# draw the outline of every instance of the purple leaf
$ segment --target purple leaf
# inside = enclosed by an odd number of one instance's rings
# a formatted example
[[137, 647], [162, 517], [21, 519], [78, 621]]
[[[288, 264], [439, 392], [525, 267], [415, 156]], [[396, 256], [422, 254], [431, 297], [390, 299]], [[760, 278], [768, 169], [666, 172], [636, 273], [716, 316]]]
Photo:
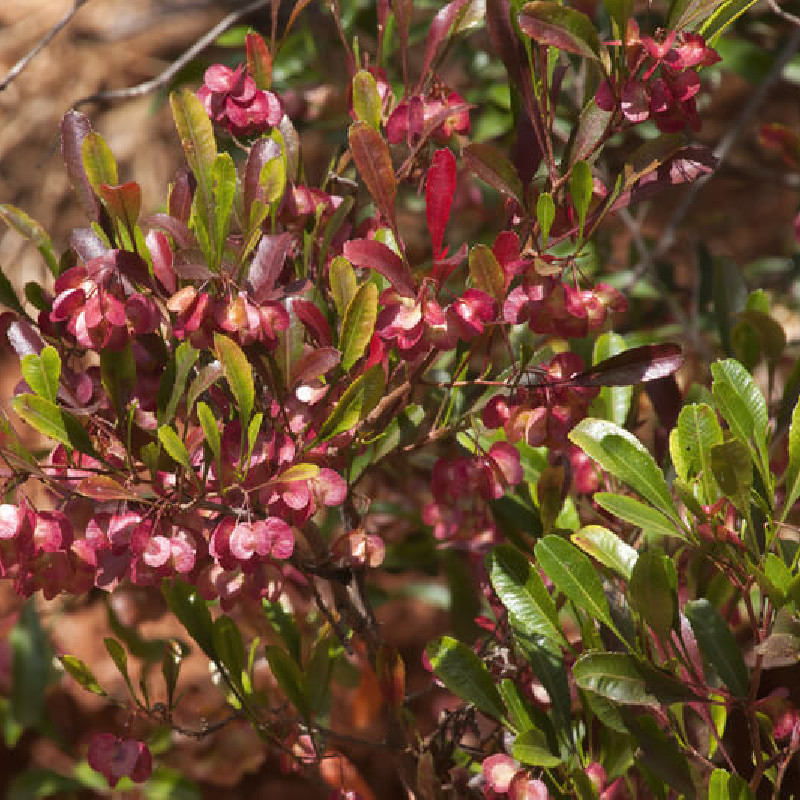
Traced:
[[450, 149], [441, 149], [436, 151], [427, 174], [426, 185], [426, 219], [432, 242], [434, 260], [441, 255], [445, 229], [450, 215], [453, 197], [456, 186], [456, 160]]
[[328, 347], [332, 345], [332, 338], [329, 324], [320, 310], [313, 302], [296, 298], [292, 305], [292, 310], [296, 316], [312, 334], [316, 340], [318, 344], [324, 347]]
[[41, 352], [45, 345], [40, 335], [32, 325], [23, 319], [18, 318], [11, 322], [6, 331], [7, 338], [12, 348], [20, 358], [29, 355], [37, 355]]
[[70, 245], [84, 262], [88, 262], [105, 254], [109, 249], [99, 236], [92, 229], [73, 229], [70, 239]]
[[387, 278], [397, 291], [403, 296], [414, 297], [416, 287], [413, 277], [403, 260], [392, 250], [387, 246], [375, 240], [362, 239], [345, 242], [343, 250], [344, 256], [355, 266], [372, 268]]
[[483, 143], [473, 143], [465, 147], [463, 153], [464, 159], [470, 170], [497, 191], [515, 199], [524, 208], [523, 188], [519, 177], [513, 165], [504, 154], [489, 144]]
[[319, 347], [307, 353], [293, 368], [292, 385], [306, 383], [320, 377], [328, 372], [339, 364], [341, 356], [338, 350], [332, 347]]
[[196, 179], [188, 166], [184, 165], [177, 171], [175, 179], [170, 188], [169, 197], [169, 216], [173, 217], [186, 224], [189, 220], [193, 198], [197, 183]]
[[194, 235], [183, 220], [175, 216], [161, 213], [157, 213], [142, 219], [141, 224], [144, 226], [148, 226], [161, 229], [172, 236], [175, 241], [181, 248], [186, 249], [194, 248], [198, 246], [197, 242]]
[[584, 386], [626, 386], [664, 378], [677, 370], [683, 362], [682, 350], [677, 344], [667, 343], [636, 347], [600, 362], [575, 378]]
[[261, 239], [254, 254], [250, 268], [248, 279], [254, 301], [260, 303], [268, 299], [274, 290], [275, 284], [283, 268], [285, 260], [292, 243], [292, 236], [289, 232], [273, 235], [264, 235]]
[[250, 211], [253, 201], [259, 197], [259, 179], [264, 166], [268, 161], [281, 156], [281, 148], [276, 140], [264, 137], [255, 142], [251, 149], [246, 162], [243, 189], [244, 219], [250, 220]]
[[86, 116], [79, 112], [70, 109], [64, 116], [61, 123], [61, 145], [62, 155], [69, 178], [83, 208], [90, 219], [97, 222], [100, 218], [100, 204], [91, 186], [83, 164], [82, 149], [83, 140], [92, 130], [91, 124]]

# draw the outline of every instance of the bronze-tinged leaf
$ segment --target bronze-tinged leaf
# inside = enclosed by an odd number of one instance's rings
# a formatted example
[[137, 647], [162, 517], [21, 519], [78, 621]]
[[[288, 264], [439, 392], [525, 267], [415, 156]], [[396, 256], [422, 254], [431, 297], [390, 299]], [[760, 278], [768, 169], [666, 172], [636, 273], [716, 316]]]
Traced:
[[64, 116], [61, 123], [61, 146], [62, 156], [70, 181], [87, 216], [93, 221], [98, 221], [100, 216], [100, 204], [94, 193], [83, 165], [82, 144], [87, 135], [92, 132], [92, 127], [87, 117], [83, 114], [70, 109]]
[[400, 294], [410, 297], [414, 296], [416, 287], [413, 277], [404, 261], [392, 250], [386, 245], [376, 240], [361, 239], [345, 242], [343, 249], [343, 254], [354, 266], [367, 267], [374, 269], [388, 279]]
[[267, 234], [262, 237], [257, 247], [253, 257], [248, 275], [248, 282], [255, 302], [261, 303], [268, 299], [273, 291], [277, 280], [283, 268], [285, 260], [292, 243], [292, 234], [286, 232], [279, 234]]
[[366, 122], [358, 121], [351, 125], [348, 132], [350, 150], [357, 168], [379, 210], [396, 231], [395, 201], [396, 197], [396, 181], [388, 146], [381, 134]]
[[99, 502], [116, 501], [141, 501], [142, 498], [119, 483], [108, 475], [93, 475], [82, 480], [75, 489], [79, 494]]
[[473, 143], [464, 148], [463, 158], [469, 169], [496, 191], [514, 198], [524, 208], [524, 194], [522, 184], [514, 166], [503, 153], [491, 145], [484, 143]]
[[487, 245], [479, 244], [473, 247], [469, 257], [469, 271], [473, 282], [477, 288], [502, 302], [505, 296], [505, 280], [503, 272], [492, 250]]
[[129, 182], [124, 184], [116, 186], [101, 184], [96, 187], [97, 193], [105, 202], [112, 215], [123, 222], [130, 231], [138, 220], [141, 208], [141, 186], [135, 182]]
[[263, 90], [270, 89], [272, 74], [272, 59], [268, 48], [262, 37], [258, 33], [252, 32], [245, 35], [245, 43], [248, 73], [252, 76], [258, 88]]
[[560, 50], [599, 61], [600, 45], [596, 30], [591, 20], [583, 13], [548, 0], [535, 0], [526, 4], [518, 16], [520, 29], [537, 42], [558, 48]]
[[600, 362], [579, 376], [581, 385], [590, 386], [622, 386], [642, 383], [662, 378], [675, 372], [683, 362], [683, 356], [679, 345], [671, 343], [637, 346], [636, 347]]

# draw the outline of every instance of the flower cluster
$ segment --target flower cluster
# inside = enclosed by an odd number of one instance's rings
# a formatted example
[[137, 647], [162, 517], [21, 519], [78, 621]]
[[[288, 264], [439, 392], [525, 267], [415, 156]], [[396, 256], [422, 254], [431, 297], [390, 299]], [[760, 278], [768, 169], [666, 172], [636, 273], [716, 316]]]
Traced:
[[696, 68], [709, 66], [719, 61], [720, 57], [714, 50], [706, 45], [702, 35], [685, 32], [666, 31], [659, 39], [646, 36], [640, 37], [637, 23], [630, 19], [624, 45], [627, 73], [624, 79], [617, 83], [605, 79], [599, 86], [595, 98], [597, 104], [602, 110], [613, 111], [619, 108], [629, 122], [637, 124], [652, 118], [662, 132], [678, 132], [688, 127], [699, 131], [700, 123], [696, 108], [696, 97], [701, 87]]

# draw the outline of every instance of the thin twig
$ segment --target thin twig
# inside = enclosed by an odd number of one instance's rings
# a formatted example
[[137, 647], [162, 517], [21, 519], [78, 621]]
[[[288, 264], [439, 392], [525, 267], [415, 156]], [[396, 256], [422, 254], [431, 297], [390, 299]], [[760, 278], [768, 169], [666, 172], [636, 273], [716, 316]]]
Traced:
[[71, 20], [82, 6], [86, 4], [89, 0], [74, 0], [72, 8], [41, 38], [38, 43], [16, 63], [7, 74], [0, 84], [0, 91], [5, 90], [10, 84], [14, 80], [26, 69], [28, 65]]
[[141, 96], [157, 90], [168, 84], [178, 72], [218, 38], [225, 31], [245, 16], [269, 5], [273, 0], [255, 0], [247, 5], [229, 14], [203, 36], [166, 69], [158, 75], [151, 79], [135, 86], [98, 92], [76, 102], [73, 107], [76, 108], [89, 103], [132, 98]]
[[800, 27], [800, 17], [788, 12], [781, 8], [776, 0], [767, 0], [767, 4], [772, 11], [778, 16], [797, 27]]
[[702, 189], [713, 177], [719, 173], [734, 146], [766, 97], [773, 84], [779, 80], [784, 68], [800, 46], [800, 27], [797, 27], [773, 64], [769, 73], [762, 81], [757, 89], [751, 96], [733, 125], [729, 129], [715, 149], [714, 154], [717, 159], [717, 164], [713, 172], [696, 180], [684, 195], [681, 203], [677, 208], [650, 256], [650, 261], [654, 261], [666, 253], [674, 243], [677, 237], [677, 231], [696, 201]]

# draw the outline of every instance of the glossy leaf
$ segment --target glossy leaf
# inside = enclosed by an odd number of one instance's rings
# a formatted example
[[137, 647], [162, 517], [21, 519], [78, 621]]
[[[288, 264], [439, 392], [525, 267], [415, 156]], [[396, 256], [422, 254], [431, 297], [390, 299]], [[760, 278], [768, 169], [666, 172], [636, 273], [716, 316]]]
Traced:
[[310, 709], [302, 674], [298, 665], [282, 648], [276, 645], [270, 645], [265, 648], [266, 657], [273, 675], [279, 686], [288, 699], [303, 716], [308, 716]]
[[536, 214], [540, 229], [540, 239], [542, 248], [546, 247], [548, 240], [551, 227], [555, 218], [555, 204], [551, 195], [546, 192], [542, 192], [539, 196], [536, 207]]
[[247, 660], [241, 633], [236, 623], [228, 616], [223, 614], [214, 621], [212, 627], [212, 637], [213, 647], [219, 661], [225, 669], [235, 686], [242, 687], [244, 674], [246, 670]]
[[711, 467], [711, 451], [714, 446], [720, 444], [724, 438], [715, 411], [705, 404], [691, 404], [684, 407], [679, 416], [677, 426], [670, 439], [670, 450], [677, 474], [685, 481], [691, 476], [699, 475], [705, 502], [711, 504], [717, 500], [718, 492]]
[[29, 425], [42, 434], [82, 453], [93, 454], [94, 450], [86, 430], [74, 416], [61, 408], [51, 401], [39, 396], [26, 394], [15, 397], [12, 401], [12, 406], [15, 412]]
[[713, 376], [712, 393], [720, 411], [736, 437], [746, 442], [753, 440], [759, 450], [765, 449], [765, 440], [768, 417], [766, 401], [750, 375], [741, 364], [731, 358], [711, 364], [711, 371]]
[[569, 182], [570, 195], [578, 217], [578, 228], [579, 238], [583, 237], [585, 222], [593, 190], [593, 180], [590, 167], [585, 161], [579, 161], [572, 166]]
[[299, 664], [301, 660], [301, 644], [300, 633], [296, 622], [291, 614], [284, 610], [279, 601], [269, 601], [265, 599], [262, 604], [265, 616], [270, 625], [282, 640], [293, 659]]
[[571, 541], [587, 554], [625, 579], [629, 580], [638, 556], [637, 551], [621, 539], [614, 532], [600, 525], [587, 525], [571, 535]]
[[739, 645], [728, 626], [714, 606], [707, 599], [703, 598], [685, 603], [683, 611], [690, 623], [702, 654], [731, 692], [741, 698], [747, 697], [749, 690], [749, 678]]
[[61, 370], [61, 359], [56, 349], [48, 344], [38, 355], [32, 354], [23, 357], [20, 361], [20, 369], [23, 377], [35, 394], [54, 403], [58, 393]]
[[748, 447], [736, 438], [712, 447], [710, 454], [711, 469], [717, 484], [724, 495], [733, 501], [736, 506], [744, 512], [748, 508], [750, 500], [750, 490], [753, 483], [753, 465]]
[[329, 273], [329, 282], [337, 312], [341, 318], [346, 309], [357, 289], [357, 281], [353, 267], [345, 257], [337, 256], [330, 262]]
[[498, 192], [513, 198], [524, 208], [524, 193], [523, 186], [515, 167], [502, 152], [491, 145], [486, 143], [471, 143], [464, 148], [463, 153], [464, 162], [471, 171]]
[[518, 550], [510, 544], [504, 544], [494, 548], [487, 558], [486, 565], [492, 585], [499, 598], [511, 615], [512, 625], [530, 636], [539, 636], [558, 646], [566, 645], [566, 641], [560, 627], [555, 604], [533, 564]]
[[368, 282], [361, 286], [352, 298], [346, 309], [343, 320], [339, 348], [342, 354], [342, 368], [348, 372], [364, 353], [372, 337], [374, 331], [378, 308], [378, 290], [374, 283]]
[[493, 679], [486, 666], [469, 647], [448, 636], [443, 636], [430, 643], [426, 649], [427, 654], [434, 671], [449, 690], [467, 702], [472, 704], [485, 714], [498, 720], [503, 718], [504, 708]]
[[256, 84], [257, 88], [265, 90], [270, 88], [272, 76], [272, 59], [268, 48], [264, 40], [258, 33], [250, 32], [245, 37], [245, 43], [247, 71]]
[[663, 554], [657, 550], [646, 550], [639, 555], [629, 580], [628, 598], [631, 605], [650, 626], [662, 641], [668, 641], [676, 611], [675, 598], [663, 559]]
[[789, 432], [788, 449], [788, 464], [783, 476], [783, 482], [785, 486], [786, 494], [783, 508], [780, 515], [779, 521], [784, 521], [792, 507], [800, 496], [800, 401], [795, 406], [792, 416]]
[[175, 430], [168, 426], [161, 426], [158, 430], [158, 439], [168, 454], [172, 458], [179, 464], [193, 473], [192, 465], [187, 449]]
[[215, 224], [215, 242], [217, 265], [221, 262], [226, 242], [237, 185], [236, 167], [229, 153], [221, 153], [216, 156], [211, 169], [211, 179], [213, 183]]
[[396, 194], [396, 180], [387, 143], [378, 131], [365, 122], [361, 121], [351, 124], [348, 133], [348, 139], [350, 150], [359, 173], [380, 211], [394, 229], [396, 229], [395, 202]]
[[667, 344], [648, 345], [632, 348], [597, 363], [581, 374], [581, 386], [623, 386], [656, 380], [671, 374], [683, 364], [683, 356], [679, 345]]
[[212, 639], [212, 620], [206, 602], [195, 587], [191, 587], [177, 578], [164, 581], [162, 585], [162, 592], [171, 611], [183, 625], [189, 635], [212, 661], [216, 659]]
[[729, 773], [723, 769], [717, 768], [713, 772], [709, 781], [708, 792], [708, 800], [755, 800], [755, 795], [745, 780], [737, 774], [733, 774]]
[[352, 429], [373, 410], [383, 395], [385, 384], [385, 377], [381, 365], [377, 365], [356, 379], [345, 391], [330, 415], [320, 429], [317, 435], [317, 442], [323, 442], [341, 433]]
[[663, 475], [650, 454], [644, 447], [639, 440], [627, 431], [607, 421], [590, 418], [585, 418], [569, 433], [569, 439], [583, 450], [603, 468], [627, 484], [657, 508], [679, 518], [670, 493]]
[[127, 654], [123, 646], [116, 640], [110, 637], [106, 637], [102, 640], [108, 653], [124, 680], [132, 696], [136, 697], [130, 677], [128, 669], [128, 659]]
[[479, 244], [473, 247], [469, 256], [469, 270], [472, 281], [477, 288], [502, 302], [505, 296], [505, 281], [503, 272], [492, 250], [487, 245]]
[[174, 355], [174, 361], [169, 362], [162, 378], [159, 390], [159, 409], [158, 420], [161, 425], [169, 424], [175, 415], [179, 403], [184, 395], [187, 380], [190, 372], [196, 363], [199, 353], [187, 342], [182, 342], [177, 348]]
[[555, 47], [566, 52], [598, 60], [600, 55], [600, 46], [596, 30], [590, 19], [583, 13], [547, 0], [535, 0], [524, 5], [518, 16], [518, 22], [521, 30], [537, 42]]
[[118, 177], [117, 166], [113, 155], [108, 145], [99, 133], [92, 131], [86, 135], [82, 142], [82, 155], [84, 168], [89, 181], [95, 193], [103, 183], [111, 187], [118, 185]]
[[253, 300], [257, 303], [263, 302], [269, 298], [284, 267], [285, 261], [292, 245], [292, 235], [287, 232], [279, 234], [269, 234], [262, 236], [254, 253], [248, 274], [248, 281], [252, 294]]
[[444, 232], [450, 216], [451, 208], [456, 187], [457, 166], [455, 157], [449, 149], [444, 148], [436, 151], [434, 155], [426, 176], [426, 220], [431, 239], [434, 259], [438, 258], [443, 250]]
[[214, 333], [214, 346], [217, 356], [222, 364], [225, 377], [229, 385], [238, 409], [243, 428], [248, 424], [253, 408], [255, 392], [252, 367], [238, 344], [231, 339], [218, 333]]
[[381, 122], [382, 110], [382, 103], [375, 79], [367, 70], [361, 69], [352, 77], [352, 106], [357, 120], [367, 123], [375, 130], [379, 132]]
[[558, 590], [562, 593], [580, 609], [589, 614], [590, 617], [598, 620], [613, 628], [610, 612], [600, 579], [587, 556], [566, 540], [556, 535], [549, 535], [538, 541], [534, 549], [537, 561]]
[[205, 439], [218, 465], [220, 464], [221, 454], [221, 437], [217, 423], [212, 411], [207, 404], [201, 401], [197, 403], [197, 410], [198, 418], [204, 433]]
[[67, 673], [83, 688], [92, 693], [102, 696], [107, 696], [107, 692], [101, 687], [93, 673], [87, 664], [77, 657], [70, 655], [58, 655], [57, 657]]
[[513, 743], [511, 751], [512, 756], [523, 764], [530, 766], [548, 768], [558, 766], [563, 760], [559, 755], [553, 754], [548, 744], [546, 736], [536, 728], [531, 728], [517, 735]]
[[685, 533], [668, 518], [658, 510], [635, 499], [626, 495], [598, 492], [593, 497], [594, 501], [602, 508], [614, 516], [641, 528], [647, 536], [665, 536], [685, 539]]
[[343, 248], [344, 257], [354, 266], [371, 268], [388, 279], [401, 296], [414, 297], [416, 287], [415, 282], [405, 262], [389, 247], [381, 242], [374, 239], [359, 239], [346, 242]]

